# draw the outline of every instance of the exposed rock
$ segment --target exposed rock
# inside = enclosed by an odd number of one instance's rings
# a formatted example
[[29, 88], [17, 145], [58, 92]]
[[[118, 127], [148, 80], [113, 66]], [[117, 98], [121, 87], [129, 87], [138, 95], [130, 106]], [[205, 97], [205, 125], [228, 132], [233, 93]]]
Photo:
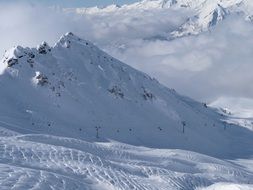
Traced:
[[18, 64], [18, 59], [14, 58], [10, 58], [12, 59], [7, 60], [7, 63], [8, 67], [11, 67], [17, 64]]
[[48, 78], [44, 75], [39, 72], [36, 72], [36, 74], [35, 78], [37, 82], [37, 84], [43, 86], [47, 84], [48, 84]]
[[108, 90], [111, 94], [113, 94], [117, 97], [124, 98], [124, 94], [121, 89], [117, 86], [113, 86], [112, 88]]
[[145, 100], [151, 100], [155, 99], [155, 96], [153, 94], [143, 87], [142, 86], [143, 90], [143, 94], [142, 95]]
[[51, 52], [51, 48], [49, 46], [46, 42], [43, 42], [42, 44], [37, 47], [38, 53], [41, 54], [48, 54], [46, 53]]

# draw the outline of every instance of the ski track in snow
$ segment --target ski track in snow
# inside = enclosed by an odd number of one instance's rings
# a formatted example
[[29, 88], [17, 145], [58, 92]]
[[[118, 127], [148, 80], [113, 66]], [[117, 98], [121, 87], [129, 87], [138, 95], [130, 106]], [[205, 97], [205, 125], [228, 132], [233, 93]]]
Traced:
[[101, 143], [95, 143], [74, 139], [49, 135], [33, 134], [22, 135], [0, 127], [0, 189], [68, 189], [144, 189], [171, 189], [190, 190], [208, 186], [218, 182], [235, 183], [249, 183], [253, 181], [253, 171], [243, 167], [230, 161], [224, 161], [192, 152], [179, 150], [161, 149], [154, 149], [132, 146], [115, 142]]

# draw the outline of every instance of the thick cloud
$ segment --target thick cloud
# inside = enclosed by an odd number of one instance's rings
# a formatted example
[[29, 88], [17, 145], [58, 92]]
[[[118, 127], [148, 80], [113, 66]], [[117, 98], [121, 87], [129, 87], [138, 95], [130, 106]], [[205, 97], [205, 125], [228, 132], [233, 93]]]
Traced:
[[220, 97], [249, 98], [253, 98], [252, 76], [253, 65], [252, 61], [253, 55], [253, 25], [242, 18], [238, 16], [231, 16], [209, 32], [196, 36], [187, 37], [169, 41], [164, 40], [163, 37], [171, 31], [178, 27], [192, 13], [175, 10], [161, 10], [143, 11], [137, 10], [119, 11], [111, 13], [92, 14], [80, 15], [68, 13], [64, 13], [55, 8], [47, 8], [36, 5], [24, 4], [0, 4], [0, 19], [1, 23], [0, 28], [1, 33], [0, 38], [0, 52], [14, 45], [19, 44], [26, 46], [34, 46], [38, 44], [43, 40], [48, 41], [51, 45], [64, 33], [71, 31], [84, 38], [90, 40], [109, 53], [132, 66], [150, 74], [158, 79], [167, 86], [174, 88], [181, 93], [202, 101], [212, 102]]
[[28, 46], [32, 45], [33, 46], [39, 44], [42, 40], [55, 41], [59, 36], [62, 33], [66, 30], [65, 24], [67, 25], [61, 15], [40, 6], [35, 6], [30, 4], [6, 3], [0, 3], [0, 38], [1, 45], [0, 46], [0, 51], [1, 53], [6, 49], [18, 44]]
[[182, 93], [204, 101], [211, 101], [221, 96], [227, 96], [244, 97], [253, 98], [253, 87], [251, 87], [253, 80], [253, 75], [250, 73], [253, 68], [252, 60], [253, 50], [253, 25], [244, 21], [243, 19], [236, 17], [231, 17], [226, 20], [209, 33], [205, 33], [199, 36], [195, 36], [183, 38], [171, 41], [146, 41], [142, 40], [126, 49], [124, 52], [119, 52], [115, 53], [118, 57], [122, 57], [123, 60], [159, 78], [165, 84], [178, 90]]

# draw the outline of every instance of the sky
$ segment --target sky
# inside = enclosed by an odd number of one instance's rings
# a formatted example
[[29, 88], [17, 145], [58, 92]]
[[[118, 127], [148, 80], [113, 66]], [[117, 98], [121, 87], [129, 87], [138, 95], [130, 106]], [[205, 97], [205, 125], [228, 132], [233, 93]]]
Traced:
[[113, 3], [119, 4], [119, 5], [131, 3], [138, 1], [139, 0], [0, 0], [0, 2], [28, 2], [32, 4], [34, 3], [38, 3], [43, 4], [48, 6], [52, 6], [57, 5], [63, 7], [83, 7], [100, 6], [104, 6], [109, 5]]

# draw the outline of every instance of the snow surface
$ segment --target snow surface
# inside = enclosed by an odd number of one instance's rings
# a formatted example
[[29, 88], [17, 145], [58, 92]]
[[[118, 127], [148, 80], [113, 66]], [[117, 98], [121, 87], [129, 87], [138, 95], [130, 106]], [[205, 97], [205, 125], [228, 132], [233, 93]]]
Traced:
[[253, 103], [251, 99], [243, 98], [221, 97], [209, 105], [221, 111], [219, 112], [228, 116], [226, 120], [229, 123], [231, 123], [248, 128], [249, 130], [253, 130], [253, 111], [252, 109]]
[[173, 89], [169, 89], [147, 75], [117, 60], [100, 50], [89, 41], [83, 40], [71, 33], [67, 33], [51, 48], [45, 41], [36, 48], [24, 48], [20, 46], [15, 47], [6, 52], [1, 62], [0, 89], [0, 179], [1, 189], [174, 189], [183, 189], [188, 190], [207, 187], [220, 182], [221, 187], [233, 184], [240, 184], [244, 187], [250, 188], [253, 183], [253, 172], [252, 168], [245, 167], [245, 160], [251, 163], [253, 152], [252, 146], [253, 138], [253, 132], [249, 129], [225, 122], [228, 116], [220, 113], [204, 104], [178, 94]]
[[248, 185], [234, 184], [218, 183], [206, 188], [201, 189], [204, 190], [222, 190], [220, 189], [225, 190], [252, 190], [253, 188], [253, 186], [252, 185]]
[[230, 190], [244, 189], [251, 189], [253, 185], [231, 185], [236, 183], [245, 184], [253, 181], [253, 172], [246, 170], [241, 166], [196, 153], [180, 150], [172, 150], [152, 149], [141, 147], [136, 147], [115, 142], [101, 143], [92, 143], [85, 141], [69, 138], [59, 137], [48, 135], [15, 135], [2, 129], [0, 129], [9, 135], [4, 134], [0, 140], [0, 170], [0, 179], [1, 189], [68, 189], [136, 189], [187, 190], [203, 188], [215, 183], [222, 181], [222, 184], [215, 185], [207, 188], [207, 190], [212, 189], [226, 188]]

